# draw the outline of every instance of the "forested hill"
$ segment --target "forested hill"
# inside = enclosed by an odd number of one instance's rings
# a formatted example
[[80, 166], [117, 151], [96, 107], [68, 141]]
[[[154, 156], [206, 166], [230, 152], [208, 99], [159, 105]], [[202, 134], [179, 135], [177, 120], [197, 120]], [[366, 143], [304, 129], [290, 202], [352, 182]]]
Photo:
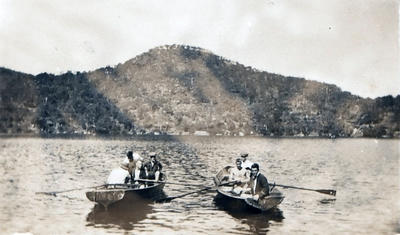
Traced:
[[115, 67], [106, 67], [90, 72], [66, 73], [58, 76], [45, 73], [35, 76], [21, 73], [0, 67], [0, 134], [28, 134], [45, 136], [72, 135], [120, 136], [145, 134], [248, 135], [280, 136], [367, 137], [400, 137], [400, 97], [387, 96], [374, 99], [364, 99], [341, 90], [338, 86], [292, 77], [288, 77], [256, 70], [225, 59], [203, 49], [187, 46], [174, 45], [155, 48]]

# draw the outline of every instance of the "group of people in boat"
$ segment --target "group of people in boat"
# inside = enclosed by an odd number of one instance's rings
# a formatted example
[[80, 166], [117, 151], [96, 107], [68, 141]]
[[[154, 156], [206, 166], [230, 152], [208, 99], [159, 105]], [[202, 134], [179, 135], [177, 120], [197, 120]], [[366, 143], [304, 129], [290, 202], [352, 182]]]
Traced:
[[243, 197], [251, 197], [255, 200], [261, 200], [270, 194], [270, 187], [267, 178], [260, 172], [259, 163], [254, 163], [247, 159], [248, 157], [248, 153], [242, 153], [239, 158], [236, 159], [236, 167], [228, 168], [229, 177], [223, 179], [221, 183], [222, 184], [225, 182], [234, 182], [232, 188], [230, 189], [232, 194], [237, 195]]
[[[251, 162], [248, 158], [248, 153], [241, 153], [239, 158], [236, 159], [236, 167], [229, 168], [227, 176], [220, 180], [219, 185], [229, 182], [234, 183], [230, 190], [232, 194], [243, 197], [251, 197], [257, 201], [262, 199], [269, 195], [270, 191], [270, 187], [267, 179], [260, 171], [259, 164]], [[162, 164], [157, 159], [157, 154], [151, 151], [148, 155], [150, 159], [144, 163], [144, 159], [137, 153], [133, 153], [132, 151], [128, 151], [125, 159], [121, 165], [121, 168], [128, 171], [129, 175], [125, 179], [125, 183], [138, 183], [142, 180], [150, 180], [159, 181], [162, 168]]]
[[154, 152], [150, 152], [148, 155], [150, 159], [145, 163], [144, 160], [138, 153], [133, 153], [132, 151], [128, 151], [127, 156], [121, 165], [121, 168], [128, 171], [129, 176], [125, 178], [125, 183], [138, 183], [138, 179], [144, 179], [157, 181], [160, 180], [160, 177], [162, 169], [162, 165], [157, 159], [157, 154]]

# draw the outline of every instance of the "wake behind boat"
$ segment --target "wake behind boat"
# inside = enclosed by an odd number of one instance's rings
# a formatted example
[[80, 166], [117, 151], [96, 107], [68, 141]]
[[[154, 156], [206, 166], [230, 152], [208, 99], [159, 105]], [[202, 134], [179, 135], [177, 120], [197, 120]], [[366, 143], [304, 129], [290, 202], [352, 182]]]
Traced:
[[215, 199], [216, 202], [221, 205], [225, 208], [229, 210], [238, 211], [244, 210], [261, 211], [267, 211], [271, 210], [275, 208], [283, 201], [284, 197], [282, 193], [278, 189], [274, 187], [271, 188], [268, 196], [267, 196], [261, 200], [254, 200], [251, 195], [243, 193], [239, 194], [232, 191], [232, 186], [225, 186], [223, 185], [230, 176], [230, 172], [233, 168], [232, 166], [228, 166], [219, 171], [214, 180], [217, 187], [217, 195]]

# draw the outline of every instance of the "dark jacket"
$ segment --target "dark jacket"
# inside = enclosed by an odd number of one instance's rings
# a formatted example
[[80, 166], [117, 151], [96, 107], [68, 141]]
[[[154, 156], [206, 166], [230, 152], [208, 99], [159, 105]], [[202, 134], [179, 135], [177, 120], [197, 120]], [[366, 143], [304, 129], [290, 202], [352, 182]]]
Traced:
[[155, 161], [153, 165], [151, 162], [152, 161], [147, 162], [144, 166], [144, 167], [147, 171], [149, 174], [153, 174], [158, 171], [162, 172], [160, 171], [162, 170], [162, 166], [160, 162], [156, 160]]
[[256, 179], [256, 183], [255, 192], [254, 189], [254, 184], [253, 180], [250, 180], [251, 193], [254, 195], [254, 194], [258, 194], [260, 199], [261, 199], [269, 195], [269, 190], [270, 192], [268, 180], [267, 179], [263, 174], [259, 173]]

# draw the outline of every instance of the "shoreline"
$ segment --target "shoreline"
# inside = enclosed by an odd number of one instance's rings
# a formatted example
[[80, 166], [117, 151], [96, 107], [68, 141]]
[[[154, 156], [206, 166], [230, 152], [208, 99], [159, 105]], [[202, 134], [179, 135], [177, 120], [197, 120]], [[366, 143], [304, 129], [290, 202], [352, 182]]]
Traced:
[[280, 139], [329, 139], [333, 140], [340, 139], [391, 139], [395, 140], [400, 139], [400, 137], [367, 137], [363, 136], [355, 137], [335, 137], [335, 138], [320, 136], [274, 136], [252, 135], [237, 136], [227, 135], [209, 135], [205, 136], [201, 135], [165, 135], [167, 134], [159, 135], [154, 135], [150, 134], [144, 135], [132, 135], [126, 136], [122, 135], [118, 136], [96, 135], [65, 134], [48, 135], [32, 134], [8, 134], [0, 133], [0, 139], [15, 138], [30, 138], [53, 139], [89, 139], [87, 140], [94, 139], [117, 140], [144, 139], [155, 139], [159, 140], [166, 139], [172, 139], [184, 137], [205, 138], [253, 138]]

